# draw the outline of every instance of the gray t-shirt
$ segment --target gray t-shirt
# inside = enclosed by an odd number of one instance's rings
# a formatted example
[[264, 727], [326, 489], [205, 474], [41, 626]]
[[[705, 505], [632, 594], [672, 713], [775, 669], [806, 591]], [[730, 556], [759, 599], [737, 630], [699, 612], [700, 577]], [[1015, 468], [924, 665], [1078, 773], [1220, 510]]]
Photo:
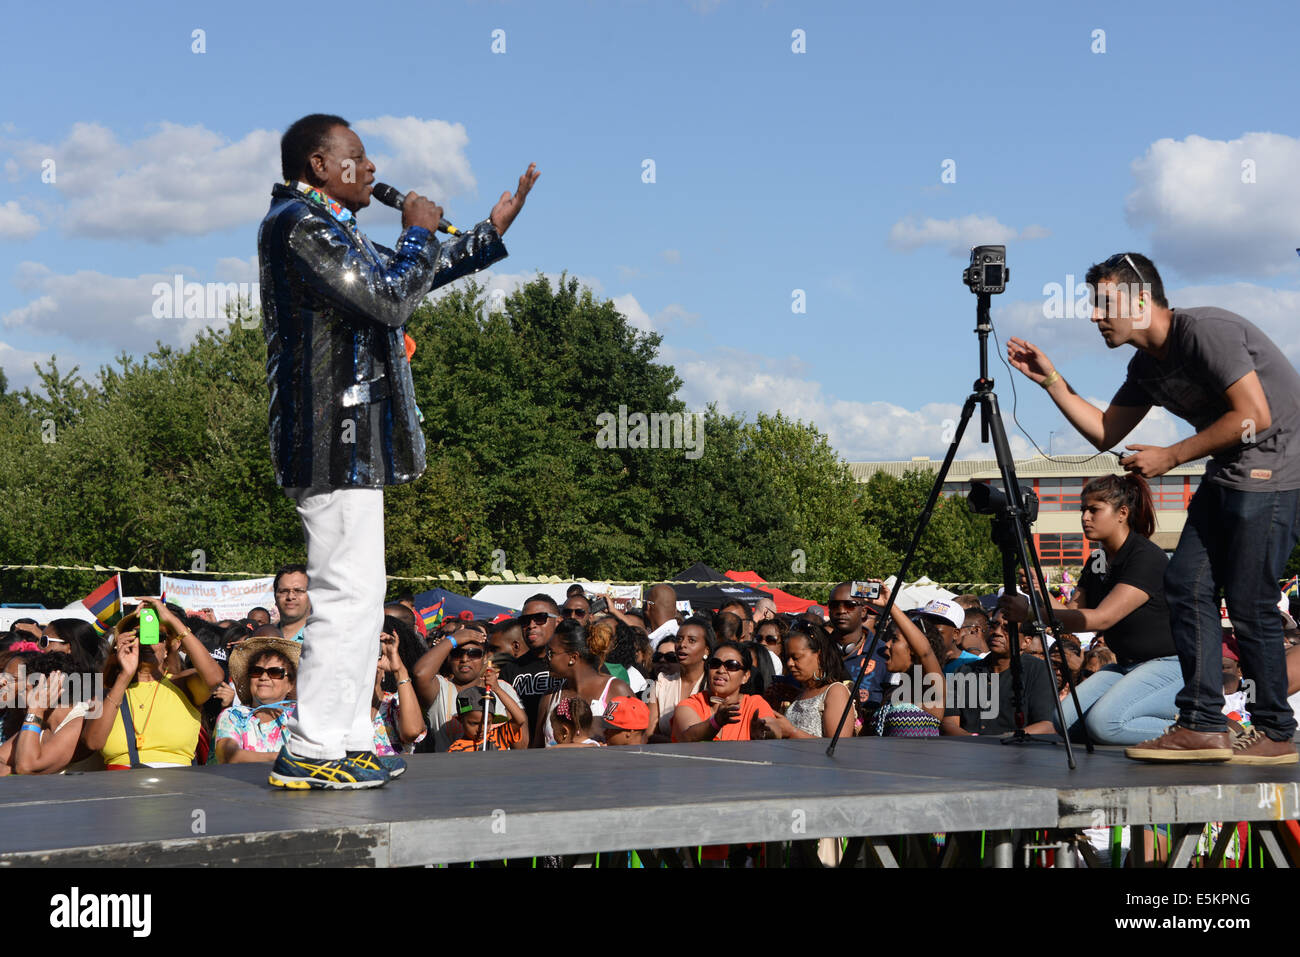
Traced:
[[1239, 315], [1212, 306], [1173, 311], [1167, 356], [1160, 360], [1139, 349], [1129, 362], [1126, 379], [1112, 400], [1112, 405], [1127, 406], [1160, 405], [1202, 432], [1231, 409], [1223, 393], [1251, 370], [1257, 373], [1270, 409], [1271, 425], [1243, 443], [1210, 457], [1203, 479], [1227, 487], [1251, 491], [1280, 491], [1300, 488], [1300, 374], [1277, 346], [1255, 325]]

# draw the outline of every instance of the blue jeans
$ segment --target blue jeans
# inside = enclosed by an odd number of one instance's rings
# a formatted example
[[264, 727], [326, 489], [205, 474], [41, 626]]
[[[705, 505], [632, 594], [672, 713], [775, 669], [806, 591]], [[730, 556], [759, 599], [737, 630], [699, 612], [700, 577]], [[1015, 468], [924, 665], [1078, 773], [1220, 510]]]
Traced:
[[[1168, 656], [1128, 666], [1108, 665], [1076, 686], [1088, 734], [1094, 743], [1112, 745], [1133, 745], [1160, 736], [1179, 715], [1174, 699], [1184, 681], [1177, 656]], [[1078, 719], [1072, 698], [1068, 695], [1061, 701], [1067, 727], [1074, 728]]]
[[1298, 727], [1288, 702], [1283, 626], [1277, 605], [1280, 594], [1279, 580], [1299, 535], [1300, 490], [1252, 493], [1203, 481], [1192, 499], [1178, 547], [1166, 571], [1165, 586], [1173, 636], [1185, 683], [1176, 700], [1182, 724], [1202, 732], [1226, 731], [1221, 663], [1222, 634], [1217, 594], [1223, 592], [1237, 640], [1243, 675], [1254, 680], [1255, 700], [1250, 707], [1253, 724], [1272, 740], [1290, 740]]

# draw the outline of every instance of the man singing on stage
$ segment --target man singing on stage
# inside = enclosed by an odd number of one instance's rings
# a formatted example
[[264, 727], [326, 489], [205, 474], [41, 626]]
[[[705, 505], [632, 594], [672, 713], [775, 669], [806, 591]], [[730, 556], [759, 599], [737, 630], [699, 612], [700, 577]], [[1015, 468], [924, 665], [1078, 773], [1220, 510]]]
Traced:
[[[1298, 725], [1288, 704], [1282, 620], [1277, 608], [1282, 572], [1300, 534], [1300, 375], [1276, 345], [1249, 320], [1218, 308], [1169, 309], [1155, 264], [1138, 253], [1121, 253], [1089, 269], [1086, 280], [1095, 297], [1093, 319], [1110, 349], [1129, 343], [1138, 349], [1128, 363], [1127, 378], [1103, 413], [1075, 392], [1039, 348], [1017, 337], [1008, 340], [1008, 360], [1046, 390], [1071, 423], [1099, 450], [1112, 449], [1158, 404], [1195, 426], [1196, 435], [1168, 447], [1132, 444], [1119, 464], [1149, 479], [1185, 463], [1210, 455], [1202, 481], [1190, 503], [1178, 547], [1166, 570], [1164, 589], [1185, 685], [1176, 698], [1180, 719], [1160, 737], [1126, 749], [1128, 757], [1150, 761], [1224, 761], [1256, 765], [1295, 764], [1300, 758], [1290, 740]], [[1222, 589], [1237, 636], [1243, 672], [1254, 679], [1253, 732], [1230, 743], [1224, 707], [1218, 591]]]
[[403, 327], [428, 292], [506, 257], [501, 238], [518, 214], [539, 173], [530, 164], [513, 195], [504, 192], [486, 221], [441, 245], [435, 237], [443, 209], [413, 192], [404, 197], [401, 234], [393, 250], [374, 243], [359, 231], [354, 214], [369, 204], [376, 171], [359, 138], [339, 116], [313, 114], [296, 121], [285, 133], [281, 142], [283, 184], [274, 185], [270, 209], [259, 230], [260, 285], [270, 394], [270, 444], [277, 481], [295, 503], [304, 530], [311, 609], [298, 674], [298, 711], [269, 779], [277, 787], [347, 789], [377, 787], [406, 769], [400, 758], [375, 756], [371, 705], [386, 591], [383, 486], [415, 481], [425, 469], [425, 453]]

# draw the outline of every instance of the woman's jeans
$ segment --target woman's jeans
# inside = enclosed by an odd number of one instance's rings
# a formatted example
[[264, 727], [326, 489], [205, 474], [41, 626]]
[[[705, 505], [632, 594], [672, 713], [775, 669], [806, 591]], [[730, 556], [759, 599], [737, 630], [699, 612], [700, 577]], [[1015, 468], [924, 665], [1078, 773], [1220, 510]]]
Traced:
[[1273, 740], [1290, 740], [1298, 726], [1287, 700], [1287, 680], [1282, 620], [1278, 608], [1281, 575], [1299, 535], [1300, 490], [1252, 493], [1203, 481], [1189, 504], [1187, 519], [1176, 551], [1166, 570], [1165, 585], [1173, 638], [1181, 664], [1184, 686], [1176, 698], [1181, 724], [1201, 732], [1226, 731], [1221, 660], [1222, 634], [1217, 593], [1222, 590], [1236, 637], [1243, 675], [1254, 681], [1254, 699], [1250, 707], [1253, 725]]
[[[1128, 666], [1109, 665], [1079, 683], [1077, 691], [1088, 734], [1094, 743], [1112, 745], [1134, 745], [1160, 736], [1178, 716], [1175, 698], [1184, 681], [1177, 656], [1168, 656]], [[1079, 737], [1078, 718], [1071, 695], [1062, 700], [1062, 708], [1067, 726], [1072, 728], [1074, 737]]]

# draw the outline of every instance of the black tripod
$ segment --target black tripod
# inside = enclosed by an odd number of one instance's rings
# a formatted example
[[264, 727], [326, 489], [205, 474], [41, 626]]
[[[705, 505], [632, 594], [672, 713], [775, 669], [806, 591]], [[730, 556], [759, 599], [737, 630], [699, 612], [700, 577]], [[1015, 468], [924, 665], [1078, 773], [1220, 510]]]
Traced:
[[[854, 702], [884, 627], [889, 627], [892, 607], [929, 520], [976, 404], [981, 410], [981, 442], [988, 443], [991, 437], [1005, 492], [982, 485], [974, 485], [970, 498], [974, 510], [993, 515], [993, 539], [1002, 554], [1004, 594], [1013, 595], [1017, 593], [1016, 566], [1034, 570], [1028, 589], [1033, 621], [1025, 630], [1038, 635], [1043, 647], [1044, 660], [1051, 669], [1045, 633], [1049, 627], [1056, 635], [1061, 633], [1049, 602], [1041, 600], [1048, 592], [1039, 559], [1030, 542], [1032, 520], [1019, 484], [988, 367], [988, 337], [992, 327], [989, 313], [991, 296], [971, 274], [978, 267], [973, 265], [966, 279], [978, 296], [976, 333], [979, 340], [980, 375], [965, 402], [955, 434], [936, 478], [889, 597], [877, 620], [875, 631], [849, 699]], [[1031, 743], [1036, 739], [1025, 732], [1024, 686], [1017, 624], [1007, 621], [1015, 730], [1003, 743]], [[982, 250], [1002, 250], [995, 279], [987, 284], [999, 293], [1005, 286], [1005, 247], [977, 247], [972, 253], [972, 264]], [[1065, 732], [1064, 736], [1069, 769], [1077, 768], [1059, 696], [1054, 694], [1058, 720]], [[1077, 714], [1083, 716], [1074, 681], [1063, 660], [1063, 668]], [[847, 708], [826, 753], [833, 755], [848, 714]], [[1093, 745], [1084, 727], [1086, 751], [1092, 753]]]

